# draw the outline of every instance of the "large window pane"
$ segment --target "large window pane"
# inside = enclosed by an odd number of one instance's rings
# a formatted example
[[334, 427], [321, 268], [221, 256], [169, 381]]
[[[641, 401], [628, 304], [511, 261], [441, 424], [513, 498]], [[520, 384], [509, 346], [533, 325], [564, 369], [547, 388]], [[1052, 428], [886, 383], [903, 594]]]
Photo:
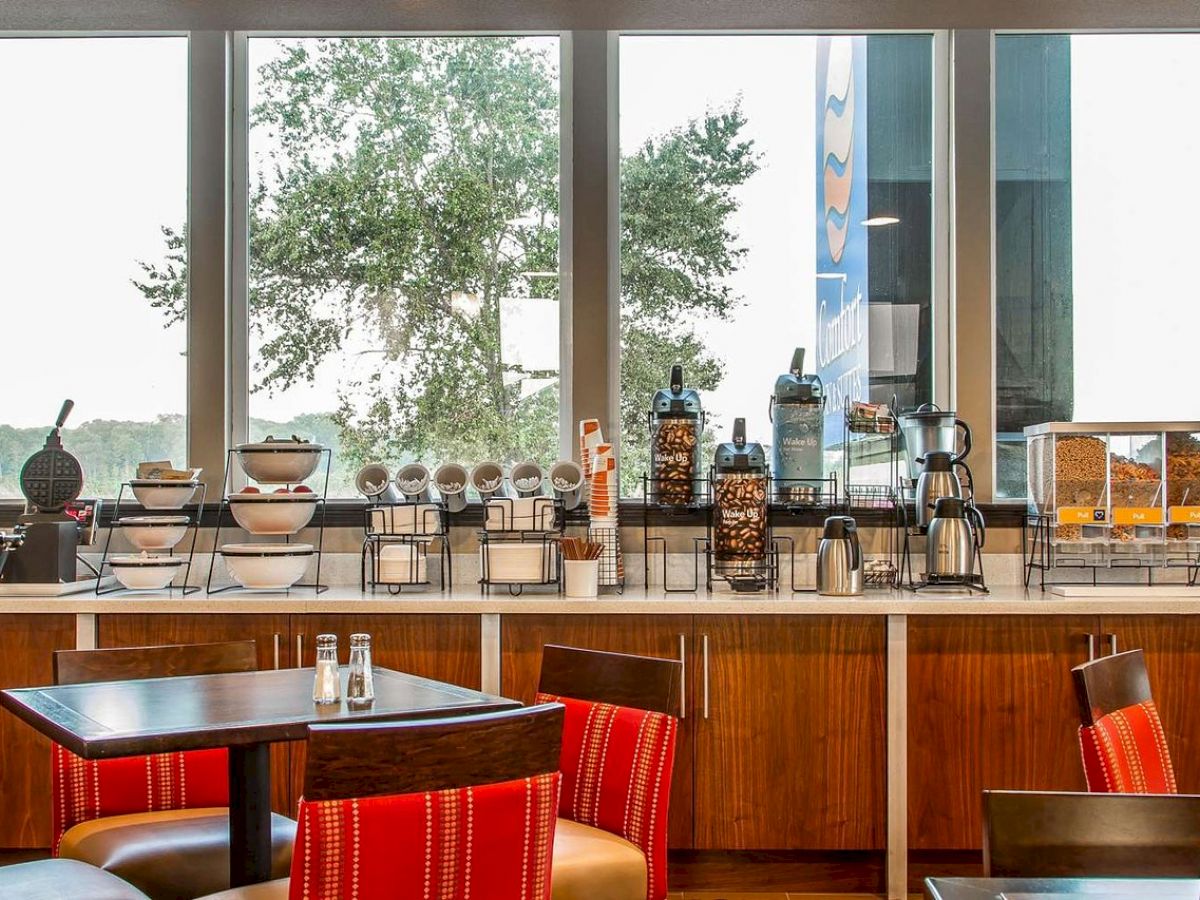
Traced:
[[354, 470], [364, 462], [404, 463], [553, 461], [558, 453], [559, 367], [558, 256], [559, 78], [557, 38], [449, 37], [251, 39], [250, 437], [299, 434], [335, 447], [334, 494], [350, 495]]
[[4, 336], [5, 397], [0, 407], [0, 498], [19, 497], [18, 475], [25, 459], [41, 447], [64, 398], [77, 401], [63, 442], [85, 468], [85, 496], [114, 497], [121, 481], [132, 476], [138, 462], [165, 459], [185, 463], [186, 363], [186, 284], [183, 236], [187, 186], [187, 40], [181, 37], [139, 38], [0, 38], [0, 112], [6, 125], [0, 147], [0, 331]]
[[911, 407], [932, 397], [932, 276], [931, 253], [932, 115], [932, 40], [930, 36], [753, 36], [625, 36], [620, 44], [620, 121], [622, 232], [622, 486], [625, 496], [639, 495], [649, 456], [646, 414], [654, 390], [667, 386], [672, 363], [682, 363], [686, 383], [700, 390], [709, 415], [705, 467], [713, 440], [727, 440], [735, 417], [746, 417], [749, 439], [771, 443], [768, 401], [777, 376], [787, 371], [795, 347], [807, 348], [806, 371], [822, 374], [829, 399], [824, 434], [830, 470], [836, 467], [844, 401], [860, 399]]
[[1195, 174], [1200, 151], [1200, 127], [1191, 111], [1200, 90], [1200, 34], [1006, 35], [996, 37], [997, 495], [1004, 497], [1026, 496], [1024, 426], [1046, 421], [1146, 421], [1193, 419], [1192, 345], [1200, 314], [1194, 300], [1195, 212], [1200, 206], [1200, 180]]

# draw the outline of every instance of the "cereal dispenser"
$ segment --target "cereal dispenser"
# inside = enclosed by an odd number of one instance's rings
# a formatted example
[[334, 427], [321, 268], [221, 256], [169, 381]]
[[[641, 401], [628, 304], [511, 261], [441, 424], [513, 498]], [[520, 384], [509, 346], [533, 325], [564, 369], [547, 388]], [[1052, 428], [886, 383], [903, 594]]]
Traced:
[[705, 420], [698, 391], [683, 386], [682, 365], [673, 365], [669, 388], [656, 391], [648, 416], [651, 452], [651, 468], [650, 501], [671, 506], [684, 506], [692, 504], [700, 493], [701, 458], [700, 449]]
[[777, 498], [781, 502], [817, 502], [823, 477], [823, 450], [824, 396], [820, 376], [803, 374], [805, 348], [795, 348], [789, 372], [777, 377], [769, 408], [769, 415], [773, 425], [772, 446], [772, 470]]
[[745, 420], [737, 417], [734, 424], [732, 441], [719, 444], [716, 450], [712, 477], [714, 530], [712, 552], [718, 573], [732, 579], [763, 576], [766, 570], [768, 534], [768, 511], [767, 500], [769, 473], [763, 446], [758, 443], [747, 443], [745, 435]]

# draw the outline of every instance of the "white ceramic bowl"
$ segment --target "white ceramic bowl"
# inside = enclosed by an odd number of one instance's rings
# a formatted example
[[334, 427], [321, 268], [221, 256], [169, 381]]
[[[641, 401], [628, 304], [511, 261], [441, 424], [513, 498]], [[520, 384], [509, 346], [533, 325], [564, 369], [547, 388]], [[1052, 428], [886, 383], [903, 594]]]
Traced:
[[284, 544], [242, 544], [224, 544], [220, 550], [231, 576], [244, 588], [282, 590], [290, 588], [303, 576], [314, 553], [313, 545], [300, 543]]
[[263, 484], [297, 484], [306, 480], [316, 470], [324, 448], [316, 443], [298, 443], [281, 441], [240, 444], [235, 448], [243, 471], [252, 479]]
[[176, 510], [181, 508], [192, 499], [198, 488], [198, 483], [193, 481], [178, 481], [158, 479], [136, 479], [130, 482], [133, 495], [145, 509], [156, 510]]
[[233, 517], [240, 527], [254, 535], [293, 535], [309, 524], [317, 507], [318, 496], [310, 492], [290, 493], [237, 493], [229, 495], [228, 500]]
[[134, 548], [140, 551], [163, 551], [172, 549], [185, 537], [190, 519], [186, 516], [137, 516], [119, 518], [117, 524], [121, 527], [121, 532]]
[[144, 555], [120, 555], [111, 557], [108, 562], [116, 579], [127, 589], [136, 590], [163, 590], [172, 582], [179, 570], [186, 562], [185, 558], [172, 556], [150, 556]]

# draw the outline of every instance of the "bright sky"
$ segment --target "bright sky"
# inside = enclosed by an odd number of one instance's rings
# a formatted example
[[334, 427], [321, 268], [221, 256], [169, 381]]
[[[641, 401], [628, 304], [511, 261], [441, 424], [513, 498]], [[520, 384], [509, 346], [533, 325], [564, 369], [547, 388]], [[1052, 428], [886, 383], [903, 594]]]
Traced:
[[[162, 331], [161, 320], [129, 282], [141, 274], [135, 261], [161, 259], [161, 225], [181, 226], [186, 212], [186, 42], [183, 38], [0, 39], [0, 113], [8, 127], [0, 148], [0, 324], [6, 372], [23, 375], [0, 404], [0, 423], [45, 426], [68, 394], [78, 402], [72, 425], [93, 418], [146, 419], [185, 408], [184, 328]], [[1188, 111], [1200, 91], [1200, 36], [1076, 36], [1072, 42], [1076, 418], [1193, 418], [1190, 375], [1196, 325], [1195, 212], [1200, 206], [1200, 125]], [[725, 385], [705, 399], [723, 434], [736, 414], [747, 416], [751, 436], [767, 439], [766, 402], [774, 376], [786, 367], [793, 346], [813, 341], [813, 38], [809, 37], [636, 37], [621, 40], [621, 141], [624, 148], [740, 96], [764, 167], [739, 193], [743, 206], [734, 223], [750, 253], [732, 285], [748, 302], [733, 323], [703, 330], [712, 347], [730, 362]], [[310, 409], [332, 394], [328, 378], [292, 402], [254, 407], [261, 416]]]

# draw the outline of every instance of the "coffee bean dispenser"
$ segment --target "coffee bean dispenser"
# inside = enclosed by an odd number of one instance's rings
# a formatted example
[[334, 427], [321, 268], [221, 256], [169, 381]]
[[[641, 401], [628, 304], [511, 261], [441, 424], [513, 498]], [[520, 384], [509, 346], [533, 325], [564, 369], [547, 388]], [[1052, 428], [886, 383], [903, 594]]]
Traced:
[[772, 446], [772, 471], [777, 499], [785, 503], [815, 503], [821, 493], [823, 476], [824, 391], [820, 376], [803, 374], [805, 349], [796, 347], [789, 371], [777, 377], [769, 408], [769, 414], [773, 425]]
[[713, 472], [713, 529], [712, 549], [715, 573], [729, 579], [760, 578], [765, 576], [768, 548], [768, 493], [769, 471], [763, 446], [759, 443], [747, 443], [745, 435], [745, 419], [737, 418], [734, 425], [732, 441], [719, 444], [715, 454]]
[[696, 502], [701, 493], [701, 441], [705, 420], [698, 391], [683, 386], [682, 366], [672, 366], [669, 388], [656, 390], [648, 416], [651, 452], [651, 477], [647, 501], [667, 506], [687, 506]]

